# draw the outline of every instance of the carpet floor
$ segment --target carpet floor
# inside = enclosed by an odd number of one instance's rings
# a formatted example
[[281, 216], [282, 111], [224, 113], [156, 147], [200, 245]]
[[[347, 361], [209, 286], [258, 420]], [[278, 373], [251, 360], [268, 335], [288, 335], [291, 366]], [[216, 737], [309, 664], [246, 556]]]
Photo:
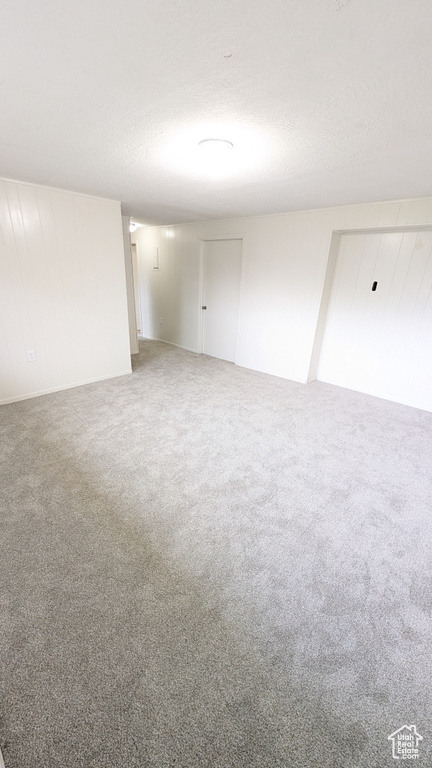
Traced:
[[142, 341], [133, 374], [1, 407], [1, 543], [0, 572], [0, 744], [6, 768], [366, 768], [393, 766], [391, 733], [415, 723], [420, 765], [432, 764], [432, 414], [318, 382], [302, 386], [157, 342]]

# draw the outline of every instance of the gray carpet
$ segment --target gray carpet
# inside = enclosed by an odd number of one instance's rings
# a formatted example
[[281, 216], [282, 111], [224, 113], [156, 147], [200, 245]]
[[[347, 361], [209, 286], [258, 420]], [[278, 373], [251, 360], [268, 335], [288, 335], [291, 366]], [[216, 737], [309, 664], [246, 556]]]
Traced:
[[415, 724], [421, 736], [419, 765], [432, 764], [432, 545], [431, 496], [432, 414], [316, 382], [305, 387], [156, 342], [143, 341], [131, 375], [1, 407], [1, 454], [0, 743], [6, 768], [199, 768], [327, 768], [331, 766], [379, 768], [395, 765], [388, 736], [401, 726]]

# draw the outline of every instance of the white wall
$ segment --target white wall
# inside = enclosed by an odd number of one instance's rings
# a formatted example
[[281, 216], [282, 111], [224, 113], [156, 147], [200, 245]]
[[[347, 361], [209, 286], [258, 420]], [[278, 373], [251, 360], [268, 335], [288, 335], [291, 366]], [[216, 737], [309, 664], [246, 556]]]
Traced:
[[[421, 199], [353, 206], [261, 217], [200, 222], [164, 228], [142, 228], [137, 233], [142, 311], [142, 331], [144, 336], [165, 340], [199, 352], [199, 287], [200, 240], [216, 237], [244, 237], [244, 270], [237, 364], [300, 382], [305, 382], [315, 377], [320, 344], [337, 248], [337, 232], [358, 229], [432, 225], [432, 197]], [[152, 248], [159, 246], [160, 270], [152, 270]]]
[[[130, 359], [122, 227], [120, 204], [116, 202], [29, 184], [0, 180], [0, 404], [36, 395], [130, 372]], [[34, 352], [35, 362], [28, 362], [27, 351]]]

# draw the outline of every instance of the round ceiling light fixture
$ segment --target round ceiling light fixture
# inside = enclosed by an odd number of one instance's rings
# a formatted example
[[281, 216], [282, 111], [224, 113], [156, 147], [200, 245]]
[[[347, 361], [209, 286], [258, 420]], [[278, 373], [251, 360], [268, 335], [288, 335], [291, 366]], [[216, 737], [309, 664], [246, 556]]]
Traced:
[[233, 149], [234, 144], [230, 141], [225, 139], [211, 138], [207, 138], [200, 141], [198, 146], [206, 151], [216, 154], [217, 153], [224, 153], [228, 150]]
[[231, 153], [234, 146], [232, 142], [226, 139], [212, 138], [206, 138], [198, 142], [198, 154], [197, 159], [202, 173], [211, 178], [221, 178], [225, 177], [232, 172], [232, 162], [235, 158]]

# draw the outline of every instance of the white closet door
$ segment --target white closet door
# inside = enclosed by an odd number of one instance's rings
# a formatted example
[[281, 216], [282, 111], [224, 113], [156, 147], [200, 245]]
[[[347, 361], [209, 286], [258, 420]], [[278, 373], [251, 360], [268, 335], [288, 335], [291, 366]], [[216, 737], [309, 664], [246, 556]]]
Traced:
[[318, 379], [341, 386], [432, 411], [432, 231], [395, 233], [342, 235], [318, 370]]
[[242, 240], [222, 240], [206, 241], [204, 245], [203, 276], [203, 305], [206, 309], [202, 310], [203, 318], [203, 352], [208, 355], [235, 362], [236, 356], [239, 310], [242, 248]]

